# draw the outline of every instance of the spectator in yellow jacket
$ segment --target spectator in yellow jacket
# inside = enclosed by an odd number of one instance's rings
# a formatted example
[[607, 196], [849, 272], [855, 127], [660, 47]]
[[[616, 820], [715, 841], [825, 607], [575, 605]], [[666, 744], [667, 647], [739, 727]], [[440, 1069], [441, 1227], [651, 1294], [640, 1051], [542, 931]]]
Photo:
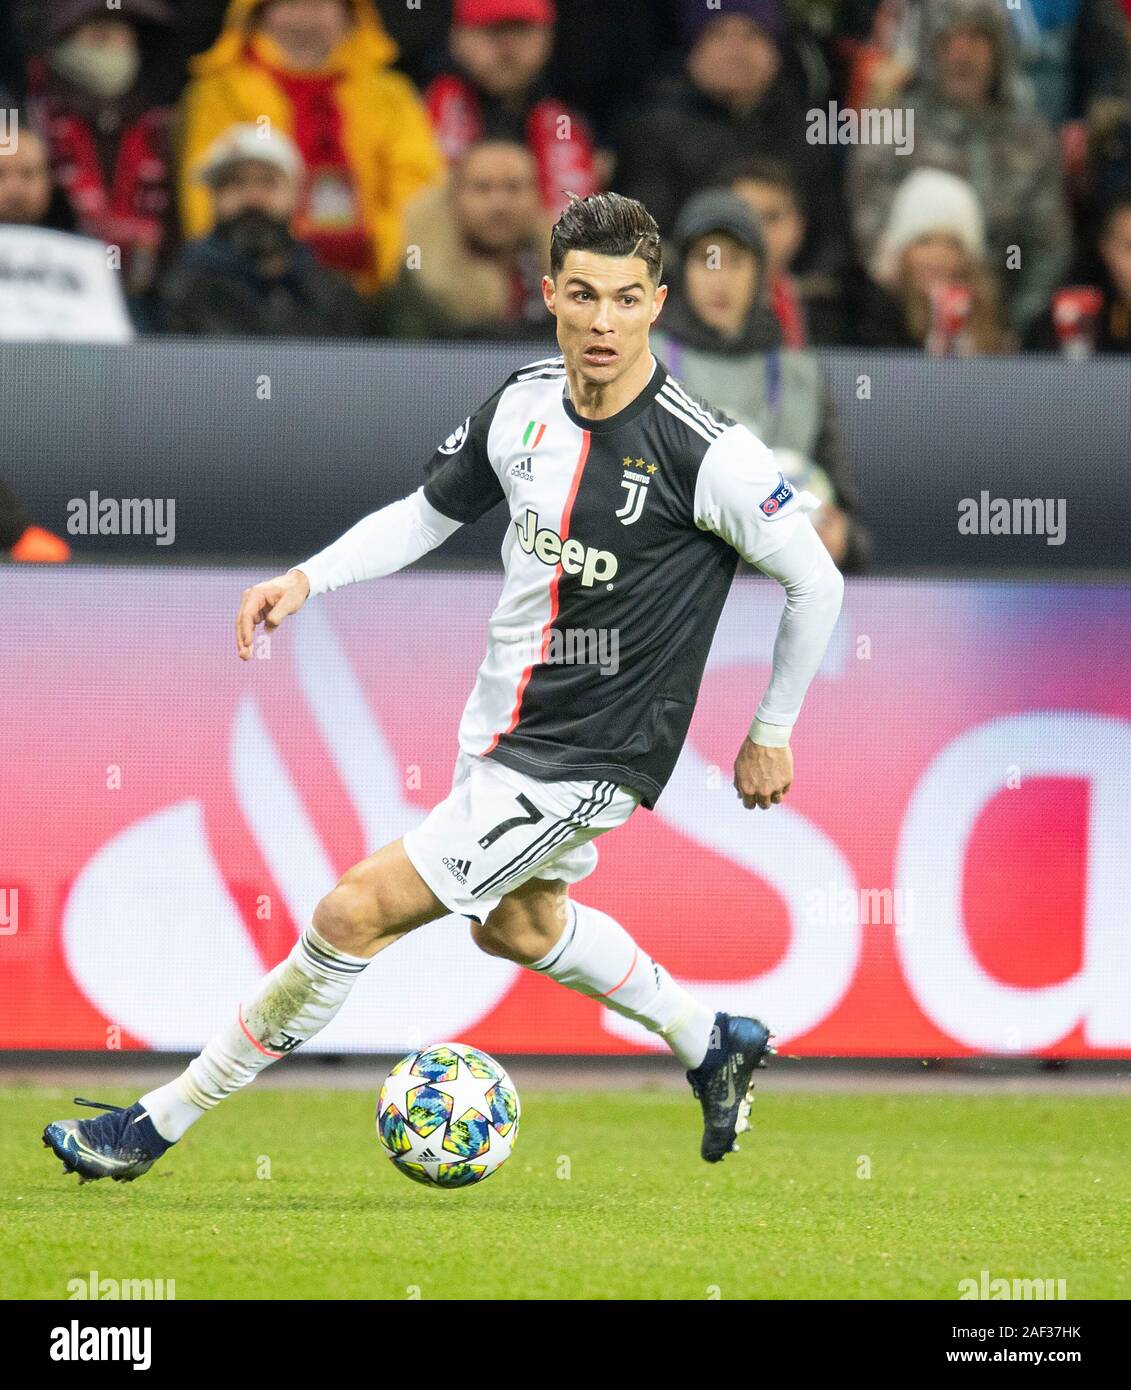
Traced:
[[184, 96], [181, 205], [186, 236], [196, 239], [210, 232], [212, 212], [206, 192], [196, 179], [197, 167], [212, 142], [233, 124], [250, 123], [289, 134], [301, 152], [309, 173], [306, 196], [295, 221], [295, 234], [309, 245], [322, 265], [349, 275], [358, 290], [367, 293], [395, 280], [403, 263], [402, 209], [415, 193], [441, 176], [442, 162], [423, 106], [410, 80], [388, 67], [398, 52], [370, 0], [231, 0], [221, 34], [212, 47], [192, 61], [193, 77]]

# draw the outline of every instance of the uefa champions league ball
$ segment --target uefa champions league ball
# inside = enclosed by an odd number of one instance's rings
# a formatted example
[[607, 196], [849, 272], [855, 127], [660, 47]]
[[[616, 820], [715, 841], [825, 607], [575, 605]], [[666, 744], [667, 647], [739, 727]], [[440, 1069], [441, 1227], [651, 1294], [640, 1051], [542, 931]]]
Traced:
[[448, 1189], [478, 1183], [493, 1174], [511, 1154], [519, 1129], [520, 1107], [517, 1091], [503, 1067], [488, 1055], [464, 1044], [435, 1044], [408, 1055], [395, 1065], [380, 1089], [376, 1114], [377, 1138], [396, 1169], [415, 1181]]

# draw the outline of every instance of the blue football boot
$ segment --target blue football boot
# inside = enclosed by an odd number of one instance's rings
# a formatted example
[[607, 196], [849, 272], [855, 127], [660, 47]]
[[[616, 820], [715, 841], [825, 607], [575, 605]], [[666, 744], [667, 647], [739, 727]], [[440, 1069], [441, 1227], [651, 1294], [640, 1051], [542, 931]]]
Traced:
[[171, 1145], [156, 1130], [149, 1116], [139, 1103], [124, 1108], [75, 1097], [74, 1103], [108, 1112], [87, 1120], [66, 1119], [48, 1124], [43, 1132], [43, 1143], [61, 1159], [66, 1173], [77, 1172], [80, 1183], [110, 1177], [117, 1181], [132, 1181], [146, 1172]]
[[753, 1072], [766, 1065], [765, 1056], [775, 1054], [770, 1044], [771, 1033], [760, 1020], [718, 1012], [706, 1056], [700, 1067], [686, 1073], [693, 1092], [700, 1102], [705, 1122], [700, 1154], [706, 1162], [719, 1162], [727, 1153], [738, 1149], [736, 1135], [749, 1129], [749, 1115], [754, 1096]]

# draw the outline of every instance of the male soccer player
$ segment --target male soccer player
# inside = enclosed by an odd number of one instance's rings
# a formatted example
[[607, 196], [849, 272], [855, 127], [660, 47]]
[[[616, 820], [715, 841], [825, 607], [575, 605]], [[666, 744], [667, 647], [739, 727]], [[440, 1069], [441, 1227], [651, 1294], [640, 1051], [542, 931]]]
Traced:
[[[488, 648], [462, 719], [452, 790], [415, 828], [350, 869], [323, 899], [295, 946], [181, 1075], [124, 1109], [92, 1104], [108, 1113], [48, 1124], [43, 1139], [81, 1180], [140, 1176], [201, 1116], [328, 1024], [374, 956], [407, 932], [448, 913], [468, 917], [476, 944], [599, 1001], [661, 1035], [684, 1067], [703, 1112], [702, 1158], [717, 1163], [747, 1126], [755, 1069], [770, 1049], [767, 1026], [756, 1019], [709, 1011], [605, 913], [569, 898], [569, 886], [594, 871], [596, 836], [625, 822], [640, 803], [654, 807], [683, 745], [715, 628], [741, 555], [787, 590], [770, 682], [735, 762], [734, 786], [745, 807], [768, 809], [787, 794], [793, 777], [790, 732], [839, 614], [844, 583], [806, 515], [818, 500], [790, 487], [757, 437], [681, 387], [649, 351], [649, 331], [665, 301], [658, 227], [641, 203], [608, 192], [572, 201], [553, 229], [545, 297], [562, 355], [519, 369], [439, 446], [418, 491], [364, 518], [309, 562], [245, 591], [236, 624], [238, 654], [247, 661], [259, 621], [272, 631], [314, 595], [400, 570], [502, 501], [508, 508], [502, 595], [488, 625]], [[568, 634], [616, 634], [617, 662], [561, 660], [579, 647]]]

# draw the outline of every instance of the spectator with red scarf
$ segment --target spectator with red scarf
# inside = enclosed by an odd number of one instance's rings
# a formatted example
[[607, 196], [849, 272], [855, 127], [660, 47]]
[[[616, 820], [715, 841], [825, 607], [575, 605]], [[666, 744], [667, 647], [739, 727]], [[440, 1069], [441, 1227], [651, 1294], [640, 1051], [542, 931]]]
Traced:
[[451, 69], [441, 73], [425, 89], [425, 100], [445, 158], [455, 162], [471, 144], [484, 138], [525, 144], [535, 159], [541, 201], [556, 215], [569, 203], [568, 192], [584, 197], [602, 187], [594, 141], [584, 118], [552, 95], [545, 86], [545, 72], [552, 56], [556, 13], [553, 0], [455, 0], [449, 46]]
[[46, 134], [54, 179], [70, 204], [78, 230], [120, 249], [123, 289], [135, 299], [148, 293], [171, 252], [176, 230], [172, 204], [171, 110], [157, 101], [146, 77], [146, 57], [174, 24], [174, 14], [164, 0], [122, 0], [111, 10], [103, 0], [54, 0], [48, 15], [49, 45], [45, 54], [32, 60], [29, 71], [28, 106], [34, 123]]
[[416, 193], [442, 175], [442, 164], [425, 111], [412, 82], [389, 67], [398, 52], [370, 0], [230, 0], [222, 34], [207, 52], [192, 61], [194, 77], [185, 93], [182, 165], [182, 212], [186, 234], [196, 240], [211, 231], [214, 209], [198, 174], [207, 150], [230, 126], [251, 123], [269, 133], [279, 131], [294, 140], [308, 174], [295, 220], [295, 235], [310, 247], [321, 265], [348, 275], [361, 294], [395, 281], [404, 263], [403, 209]]
[[1085, 289], [1078, 283], [1054, 293], [1052, 305], [1033, 322], [1022, 345], [1028, 350], [1070, 351], [1070, 336], [1064, 332], [1065, 323], [1058, 324], [1059, 317], [1066, 312], [1071, 326], [1072, 301], [1090, 295], [1095, 305], [1086, 334], [1090, 350], [1103, 354], [1131, 354], [1131, 189], [1126, 189], [1111, 199], [1101, 223], [1095, 246], [1089, 249], [1098, 264], [1093, 286]]

